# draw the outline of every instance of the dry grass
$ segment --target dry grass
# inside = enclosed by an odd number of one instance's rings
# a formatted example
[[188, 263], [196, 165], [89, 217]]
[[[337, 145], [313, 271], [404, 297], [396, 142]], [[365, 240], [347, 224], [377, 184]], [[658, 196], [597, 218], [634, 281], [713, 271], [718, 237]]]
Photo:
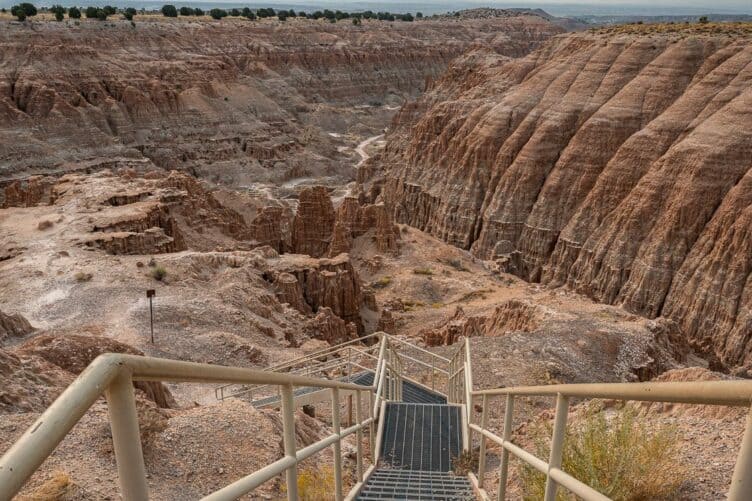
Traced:
[[[675, 429], [669, 426], [649, 427], [637, 419], [633, 409], [624, 408], [608, 419], [605, 413], [594, 409], [589, 409], [582, 419], [569, 425], [564, 447], [563, 470], [611, 498], [626, 501], [674, 499], [680, 486], [687, 478], [687, 470], [679, 461], [679, 438]], [[538, 500], [544, 498], [545, 486], [545, 476], [530, 467], [524, 466], [519, 470], [525, 500]], [[548, 423], [534, 431], [535, 452], [539, 458], [548, 458], [551, 427]], [[570, 500], [576, 498], [564, 489], [559, 489], [558, 500]]]
[[612, 26], [606, 26], [590, 29], [591, 32], [602, 34], [636, 34], [640, 35], [663, 34], [694, 35], [720, 35], [747, 36], [752, 35], [752, 23], [748, 22], [715, 22], [703, 23], [695, 22], [693, 23], [638, 23], [624, 24]]
[[74, 274], [74, 277], [76, 281], [81, 283], [90, 281], [93, 277], [92, 273], [85, 272], [79, 271]]
[[[305, 501], [327, 501], [334, 498], [335, 483], [333, 469], [333, 467], [326, 466], [314, 469], [306, 469], [299, 471], [297, 480], [298, 494], [298, 499]], [[283, 492], [286, 492], [286, 487], [283, 487]]]
[[18, 496], [17, 501], [56, 501], [65, 498], [73, 484], [68, 474], [60, 471], [55, 471], [49, 479], [42, 484], [27, 495]]
[[413, 273], [419, 275], [431, 276], [434, 274], [432, 269], [428, 268], [417, 268], [413, 270]]
[[391, 284], [392, 280], [390, 276], [385, 276], [373, 281], [370, 285], [371, 287], [377, 289], [382, 289], [387, 287]]

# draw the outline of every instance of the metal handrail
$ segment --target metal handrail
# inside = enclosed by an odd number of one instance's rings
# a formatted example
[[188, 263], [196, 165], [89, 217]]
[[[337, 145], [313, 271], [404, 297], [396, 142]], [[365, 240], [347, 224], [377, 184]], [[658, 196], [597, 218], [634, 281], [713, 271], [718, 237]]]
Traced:
[[[506, 499], [506, 486], [508, 475], [509, 453], [546, 475], [546, 483], [544, 501], [555, 501], [559, 486], [563, 487], [586, 501], [603, 501], [609, 498], [565, 472], [561, 468], [563, 445], [570, 402], [572, 398], [592, 398], [628, 401], [646, 401], [689, 404], [737, 406], [750, 407], [752, 403], [752, 381], [654, 382], [636, 383], [569, 384], [472, 390], [472, 373], [469, 338], [452, 357], [451, 368], [453, 378], [449, 383], [450, 396], [456, 400], [463, 398], [467, 418], [469, 439], [472, 430], [480, 435], [480, 446], [477, 476], [469, 475], [470, 479], [482, 499], [489, 499], [484, 487], [486, 468], [486, 441], [490, 440], [500, 446], [502, 451], [499, 469], [499, 486], [497, 496], [500, 501]], [[556, 397], [556, 407], [550, 453], [548, 462], [536, 457], [511, 441], [515, 397], [526, 397], [531, 396]], [[748, 416], [727, 499], [734, 501], [744, 501], [752, 499], [752, 408]], [[488, 429], [489, 402], [491, 398], [506, 396], [503, 435], [499, 437]], [[481, 425], [471, 423], [473, 399], [482, 398]], [[464, 399], [456, 390], [459, 384], [464, 386]], [[461, 368], [459, 360], [464, 359]]]
[[[133, 381], [154, 381], [253, 384], [274, 384], [281, 385], [284, 457], [268, 466], [234, 482], [207, 497], [212, 500], [231, 500], [245, 494], [282, 472], [286, 473], [288, 499], [297, 500], [297, 463], [333, 444], [335, 448], [335, 469], [340, 475], [335, 499], [341, 500], [341, 453], [339, 445], [344, 437], [354, 433], [358, 435], [356, 459], [357, 466], [356, 481], [363, 482], [362, 432], [368, 426], [371, 436], [374, 416], [370, 411], [367, 417], [361, 415], [361, 399], [364, 393], [373, 394], [375, 387], [309, 377], [235, 367], [229, 367], [122, 354], [106, 354], [98, 356], [12, 446], [0, 459], [0, 499], [11, 499], [92, 405], [104, 394], [108, 403], [114, 449], [122, 495], [127, 500], [148, 500], [148, 487], [139, 431]], [[333, 434], [301, 450], [296, 450], [293, 389], [297, 386], [328, 388], [332, 391]], [[339, 390], [355, 391], [356, 395], [356, 424], [344, 430], [339, 429]]]

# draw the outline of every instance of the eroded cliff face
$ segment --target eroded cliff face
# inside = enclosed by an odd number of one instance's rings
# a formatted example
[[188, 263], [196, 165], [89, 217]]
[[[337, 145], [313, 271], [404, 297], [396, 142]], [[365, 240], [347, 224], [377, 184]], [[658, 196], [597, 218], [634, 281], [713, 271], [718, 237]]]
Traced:
[[32, 26], [3, 22], [0, 34], [0, 179], [25, 176], [30, 174], [95, 168], [96, 161], [147, 158], [166, 169], [180, 169], [219, 181], [242, 185], [261, 180], [282, 180], [305, 175], [330, 175], [334, 167], [324, 159], [345, 161], [326, 132], [349, 132], [348, 123], [365, 127], [383, 127], [384, 116], [366, 116], [384, 103], [395, 104], [423, 90], [426, 80], [441, 74], [449, 61], [480, 40], [509, 55], [521, 56], [561, 29], [540, 16], [518, 14], [510, 17], [459, 22], [443, 20], [408, 23], [367, 22], [362, 25], [297, 20], [289, 22], [232, 20], [237, 22], [176, 21], [142, 22], [133, 27], [127, 22], [36, 23]]
[[[644, 33], [562, 35], [527, 57], [512, 60], [480, 48], [453, 62], [447, 73], [423, 99], [404, 108], [397, 117], [384, 154], [367, 165], [371, 195], [380, 193], [399, 221], [416, 226], [524, 278], [555, 286], [566, 285], [601, 302], [616, 304], [651, 318], [662, 315], [675, 319], [697, 348], [718, 358], [729, 367], [752, 364], [752, 102], [752, 45], [749, 32], [732, 34], [685, 32], [658, 35], [645, 28]], [[383, 178], [374, 173], [378, 162], [387, 166]]]

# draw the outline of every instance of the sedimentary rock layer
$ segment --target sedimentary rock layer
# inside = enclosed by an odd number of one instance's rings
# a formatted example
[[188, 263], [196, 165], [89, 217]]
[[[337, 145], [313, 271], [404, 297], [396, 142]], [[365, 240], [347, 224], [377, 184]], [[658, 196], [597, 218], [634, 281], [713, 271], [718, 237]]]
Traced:
[[728, 367], [752, 364], [752, 98], [752, 44], [749, 33], [681, 32], [660, 35], [645, 28], [643, 33], [578, 34], [558, 37], [527, 57], [511, 60], [479, 48], [454, 62], [447, 73], [423, 99], [404, 108], [397, 117], [384, 154], [367, 167], [371, 172], [378, 161], [386, 165], [383, 181], [383, 199], [394, 211], [398, 222], [408, 223], [486, 259], [496, 259], [509, 271], [531, 281], [568, 286], [599, 301], [616, 304], [649, 317], [664, 315], [676, 320], [695, 346], [720, 358]]
[[[164, 168], [178, 168], [222, 178], [232, 176], [240, 184], [254, 181], [247, 171], [261, 164], [270, 169], [298, 150], [310, 164], [321, 160], [318, 155], [335, 155], [323, 129], [352, 111], [353, 105], [379, 106], [389, 98], [397, 101], [421, 91], [427, 80], [441, 73], [448, 62], [478, 40], [492, 45], [507, 55], [522, 55], [561, 29], [542, 16], [518, 13], [509, 17], [466, 21], [442, 20], [407, 23], [366, 22], [362, 25], [296, 20], [290, 22], [233, 20], [224, 22], [178, 21], [140, 22], [134, 28], [127, 21], [23, 24], [3, 21], [0, 27], [0, 179], [28, 173], [70, 170], [73, 162], [99, 158], [148, 158]], [[210, 165], [232, 160], [241, 164], [233, 175]], [[301, 160], [299, 164], [278, 166], [275, 171], [303, 172], [311, 166]]]

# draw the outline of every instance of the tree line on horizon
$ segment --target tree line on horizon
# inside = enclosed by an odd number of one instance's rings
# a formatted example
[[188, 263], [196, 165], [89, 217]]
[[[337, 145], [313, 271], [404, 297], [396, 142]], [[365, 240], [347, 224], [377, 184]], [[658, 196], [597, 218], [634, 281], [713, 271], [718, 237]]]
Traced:
[[[276, 17], [282, 22], [289, 18], [325, 19], [333, 23], [346, 19], [351, 19], [354, 25], [359, 25], [362, 19], [369, 19], [385, 21], [401, 21], [410, 22], [424, 17], [420, 11], [414, 16], [410, 13], [374, 12], [370, 10], [362, 12], [351, 12], [327, 9], [310, 12], [289, 10], [269, 8], [262, 8], [252, 9], [248, 7], [227, 9], [214, 8], [206, 12], [200, 8], [188, 7], [184, 6], [179, 8], [171, 4], [165, 4], [159, 11], [163, 16], [174, 18], [181, 16], [201, 16], [208, 15], [217, 21], [227, 17], [241, 17], [251, 20]], [[123, 9], [107, 5], [103, 7], [90, 6], [81, 8], [74, 6], [66, 8], [61, 5], [54, 5], [48, 8], [42, 8], [38, 9], [31, 3], [24, 2], [11, 7], [10, 13], [20, 21], [36, 16], [40, 10], [53, 13], [57, 21], [62, 21], [66, 13], [70, 19], [79, 19], [83, 16], [89, 19], [105, 20], [110, 16], [120, 13], [126, 20], [133, 21], [133, 17], [139, 13], [147, 13], [144, 9], [140, 11], [131, 7]], [[3, 7], [0, 12], [8, 12]]]

